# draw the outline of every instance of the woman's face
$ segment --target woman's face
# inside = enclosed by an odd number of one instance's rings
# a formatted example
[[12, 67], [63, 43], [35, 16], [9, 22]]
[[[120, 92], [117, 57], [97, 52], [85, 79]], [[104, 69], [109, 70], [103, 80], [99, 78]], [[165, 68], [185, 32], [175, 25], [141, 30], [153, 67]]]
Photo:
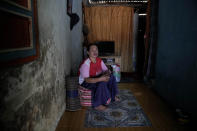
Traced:
[[98, 55], [98, 50], [97, 46], [93, 45], [91, 46], [90, 47], [90, 48], [88, 52], [89, 57], [96, 58]]

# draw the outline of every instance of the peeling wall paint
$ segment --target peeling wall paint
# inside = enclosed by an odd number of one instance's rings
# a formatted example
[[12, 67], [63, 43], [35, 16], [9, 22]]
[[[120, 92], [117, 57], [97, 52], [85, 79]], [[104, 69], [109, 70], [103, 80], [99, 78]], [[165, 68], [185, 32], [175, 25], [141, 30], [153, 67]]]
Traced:
[[[52, 0], [38, 0], [38, 14], [39, 34], [40, 54], [40, 58], [32, 62], [19, 66], [0, 70], [1, 75], [0, 78], [0, 103], [1, 105], [0, 110], [0, 114], [1, 130], [12, 130], [16, 131], [20, 130], [25, 131], [51, 131], [55, 130], [57, 124], [61, 116], [65, 109], [65, 77], [71, 74], [71, 70], [72, 62], [81, 61], [80, 57], [75, 56], [72, 61], [72, 52], [73, 48], [71, 48], [72, 42], [74, 42], [76, 47], [81, 48], [80, 37], [80, 32], [74, 35], [79, 39], [76, 43], [74, 40], [72, 41], [72, 34], [70, 30], [70, 18], [66, 12], [66, 0], [60, 0], [56, 1]], [[78, 6], [80, 2], [82, 1], [77, 1]], [[76, 55], [80, 55], [80, 52], [76, 54]], [[82, 26], [78, 24], [79, 28]], [[78, 28], [77, 31], [81, 31]]]

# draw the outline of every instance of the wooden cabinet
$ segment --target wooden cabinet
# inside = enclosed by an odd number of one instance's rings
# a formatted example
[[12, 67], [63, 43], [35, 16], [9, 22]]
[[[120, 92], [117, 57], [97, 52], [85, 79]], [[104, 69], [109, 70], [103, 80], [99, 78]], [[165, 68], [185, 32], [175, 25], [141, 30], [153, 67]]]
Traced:
[[[106, 65], [110, 65], [117, 64], [121, 66], [119, 67], [122, 68], [121, 63], [121, 56], [99, 56], [104, 62]], [[121, 70], [122, 69], [120, 69], [120, 70]]]

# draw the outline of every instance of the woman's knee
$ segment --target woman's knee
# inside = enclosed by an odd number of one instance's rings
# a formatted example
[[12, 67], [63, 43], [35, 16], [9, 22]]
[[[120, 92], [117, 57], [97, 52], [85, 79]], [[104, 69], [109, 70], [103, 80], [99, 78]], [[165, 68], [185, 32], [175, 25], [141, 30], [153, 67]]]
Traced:
[[100, 87], [105, 87], [107, 84], [107, 82], [99, 82], [98, 85]]
[[112, 74], [111, 73], [110, 78], [111, 80], [115, 80], [115, 76]]

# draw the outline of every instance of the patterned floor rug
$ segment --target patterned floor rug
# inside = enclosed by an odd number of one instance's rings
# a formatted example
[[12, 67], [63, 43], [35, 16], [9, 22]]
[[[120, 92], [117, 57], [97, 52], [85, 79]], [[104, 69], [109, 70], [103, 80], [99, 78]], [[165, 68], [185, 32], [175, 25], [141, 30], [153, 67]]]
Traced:
[[95, 128], [102, 127], [125, 127], [144, 126], [151, 126], [151, 124], [149, 120], [145, 114], [143, 110], [138, 103], [136, 99], [131, 92], [132, 91], [126, 90], [120, 90], [119, 93], [120, 102], [114, 102], [109, 104], [107, 110], [101, 112], [91, 108], [86, 111], [85, 123], [85, 127], [97, 127]]

